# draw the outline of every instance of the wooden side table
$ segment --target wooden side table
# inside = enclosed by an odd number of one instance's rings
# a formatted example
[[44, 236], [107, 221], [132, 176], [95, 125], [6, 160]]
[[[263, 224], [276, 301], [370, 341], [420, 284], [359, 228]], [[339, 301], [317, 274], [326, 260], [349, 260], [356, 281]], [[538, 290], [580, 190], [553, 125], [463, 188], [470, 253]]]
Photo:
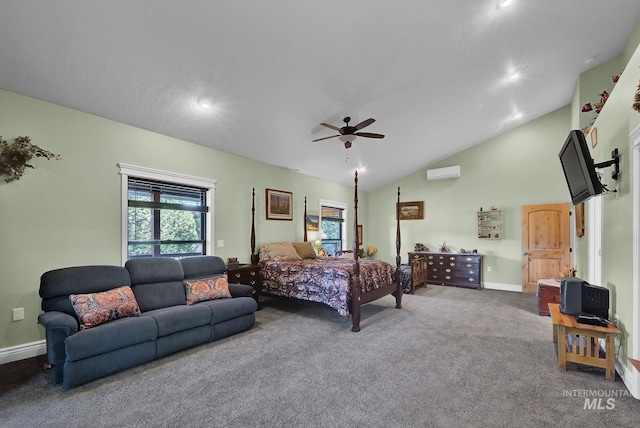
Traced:
[[253, 288], [252, 295], [258, 305], [258, 309], [260, 309], [259, 295], [258, 294], [262, 284], [261, 269], [260, 265], [242, 264], [236, 265], [228, 265], [227, 268], [228, 279], [230, 283], [236, 283], [249, 285]]
[[[578, 323], [574, 316], [561, 313], [558, 304], [550, 303], [548, 304], [553, 326], [553, 341], [558, 345], [558, 367], [566, 371], [566, 362], [573, 362], [596, 367], [605, 368], [606, 379], [615, 382], [615, 360], [614, 339], [616, 334], [622, 334], [618, 328], [610, 324], [605, 327]], [[601, 340], [604, 340], [604, 346], [601, 345]]]

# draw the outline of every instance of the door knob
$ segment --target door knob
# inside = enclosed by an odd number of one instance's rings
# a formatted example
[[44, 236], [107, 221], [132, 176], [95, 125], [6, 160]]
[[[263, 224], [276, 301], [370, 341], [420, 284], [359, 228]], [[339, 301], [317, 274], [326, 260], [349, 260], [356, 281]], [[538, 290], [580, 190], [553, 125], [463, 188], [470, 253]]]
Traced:
[[528, 255], [528, 254], [526, 251], [521, 254], [524, 256]]

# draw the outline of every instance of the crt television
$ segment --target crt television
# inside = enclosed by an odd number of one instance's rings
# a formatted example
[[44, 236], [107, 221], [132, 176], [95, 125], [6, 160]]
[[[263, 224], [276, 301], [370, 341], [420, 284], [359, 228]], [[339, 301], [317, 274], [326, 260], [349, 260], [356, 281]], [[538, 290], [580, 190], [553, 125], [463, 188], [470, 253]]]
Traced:
[[561, 162], [573, 205], [576, 205], [592, 197], [603, 193], [603, 187], [596, 172], [596, 168], [593, 160], [590, 155], [589, 149], [583, 132], [579, 130], [571, 130], [559, 154], [560, 162]]
[[607, 288], [590, 284], [577, 277], [566, 277], [561, 279], [560, 288], [560, 311], [563, 313], [576, 316], [583, 314], [592, 314], [608, 320], [609, 304], [609, 291]]

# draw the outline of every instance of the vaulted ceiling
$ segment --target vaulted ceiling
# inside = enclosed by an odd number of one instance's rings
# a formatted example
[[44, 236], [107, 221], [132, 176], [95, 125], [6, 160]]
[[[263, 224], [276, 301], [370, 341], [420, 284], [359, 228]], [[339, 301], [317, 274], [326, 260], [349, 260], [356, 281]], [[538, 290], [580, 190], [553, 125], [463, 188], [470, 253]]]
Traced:
[[[400, 2], [353, 0], [202, 1], [138, 0], [0, 0], [0, 88], [23, 94], [323, 179], [351, 185], [353, 169], [364, 168], [360, 185], [369, 191], [570, 103], [578, 75], [620, 54], [640, 19], [639, 0], [514, 0], [511, 6], [500, 10], [497, 0], [404, 0]], [[362, 131], [385, 134], [385, 139], [357, 138], [347, 151], [337, 137], [312, 144], [311, 140], [336, 134], [320, 122], [343, 126], [343, 117], [350, 116], [352, 125], [371, 117], [377, 121]], [[197, 102], [209, 97], [213, 107], [204, 110]], [[518, 78], [510, 80], [508, 74], [517, 72]]]

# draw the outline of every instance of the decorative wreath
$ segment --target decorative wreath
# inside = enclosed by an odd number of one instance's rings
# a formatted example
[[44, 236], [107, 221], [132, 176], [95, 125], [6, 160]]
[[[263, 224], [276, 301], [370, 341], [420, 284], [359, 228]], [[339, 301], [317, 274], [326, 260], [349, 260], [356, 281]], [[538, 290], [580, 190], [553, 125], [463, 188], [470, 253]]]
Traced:
[[53, 153], [43, 149], [33, 144], [28, 136], [15, 138], [13, 143], [9, 144], [0, 135], [0, 175], [4, 176], [7, 183], [17, 180], [22, 176], [27, 168], [35, 168], [30, 162], [33, 157], [41, 157], [47, 159], [60, 159], [59, 155]]

